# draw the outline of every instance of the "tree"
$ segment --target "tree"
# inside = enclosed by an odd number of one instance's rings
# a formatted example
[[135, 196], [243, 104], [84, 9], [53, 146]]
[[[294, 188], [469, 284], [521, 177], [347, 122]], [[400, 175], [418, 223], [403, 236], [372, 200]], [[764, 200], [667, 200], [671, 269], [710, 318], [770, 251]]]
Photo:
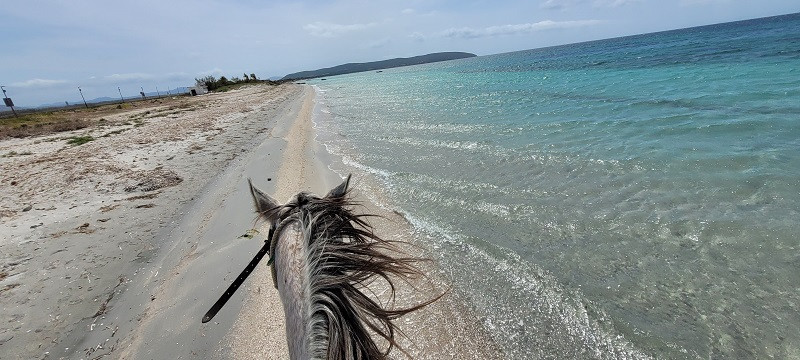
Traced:
[[250, 78], [252, 81], [256, 81], [258, 80], [255, 74], [253, 73], [250, 74]]
[[195, 78], [197, 86], [204, 85], [208, 88], [210, 88], [209, 84], [213, 84], [217, 81], [215, 77], [211, 75], [209, 75], [202, 78]]
[[250, 80], [249, 76], [245, 73], [243, 74], [244, 80], [245, 82], [249, 82]]

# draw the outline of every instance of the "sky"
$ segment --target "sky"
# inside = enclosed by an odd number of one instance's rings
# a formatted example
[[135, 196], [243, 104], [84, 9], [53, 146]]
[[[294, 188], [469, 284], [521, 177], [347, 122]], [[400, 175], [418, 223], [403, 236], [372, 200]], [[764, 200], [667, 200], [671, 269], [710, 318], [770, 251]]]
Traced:
[[279, 77], [294, 72], [338, 65], [349, 62], [365, 62], [445, 51], [463, 51], [483, 55], [769, 16], [800, 12], [800, 0], [536, 0], [524, 1], [478, 0], [407, 0], [385, 1], [334, 0], [282, 1], [258, 0], [121, 0], [113, 1], [71, 0], [3, 0], [0, 14], [0, 81], [17, 106], [33, 107], [44, 103], [80, 102], [79, 86], [87, 100], [101, 97], [136, 96], [142, 88], [146, 92], [193, 85], [196, 78], [210, 75], [231, 77], [254, 73], [260, 78]]

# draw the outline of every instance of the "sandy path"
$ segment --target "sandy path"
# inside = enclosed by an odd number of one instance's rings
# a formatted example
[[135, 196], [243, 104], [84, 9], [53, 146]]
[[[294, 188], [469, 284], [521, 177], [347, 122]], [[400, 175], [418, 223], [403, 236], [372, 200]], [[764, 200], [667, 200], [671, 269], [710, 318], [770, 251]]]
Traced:
[[[277, 127], [274, 135], [283, 138], [287, 145], [282, 157], [281, 164], [276, 175], [276, 187], [274, 191], [266, 190], [262, 185], [265, 179], [253, 178], [258, 187], [272, 195], [281, 202], [285, 202], [300, 191], [308, 191], [314, 193], [323, 194], [343, 180], [327, 168], [324, 151], [314, 141], [314, 132], [311, 120], [313, 108], [313, 91], [306, 86], [302, 106], [292, 120], [288, 129]], [[274, 287], [268, 266], [259, 266], [248, 280], [250, 290], [241, 312], [226, 340], [231, 350], [231, 359], [284, 359], [288, 358], [283, 311], [277, 291]], [[269, 229], [261, 226], [260, 231], [265, 234]]]

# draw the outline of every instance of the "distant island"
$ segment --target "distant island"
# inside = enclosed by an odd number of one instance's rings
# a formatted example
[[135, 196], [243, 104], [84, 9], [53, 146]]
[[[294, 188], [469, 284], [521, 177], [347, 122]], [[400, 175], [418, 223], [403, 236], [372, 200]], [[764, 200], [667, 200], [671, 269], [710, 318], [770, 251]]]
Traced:
[[362, 63], [350, 63], [327, 68], [324, 68], [311, 71], [304, 71], [286, 75], [280, 80], [296, 80], [338, 75], [352, 73], [385, 69], [404, 66], [414, 65], [466, 58], [475, 57], [478, 55], [462, 52], [441, 52], [406, 58], [397, 58], [379, 61]]

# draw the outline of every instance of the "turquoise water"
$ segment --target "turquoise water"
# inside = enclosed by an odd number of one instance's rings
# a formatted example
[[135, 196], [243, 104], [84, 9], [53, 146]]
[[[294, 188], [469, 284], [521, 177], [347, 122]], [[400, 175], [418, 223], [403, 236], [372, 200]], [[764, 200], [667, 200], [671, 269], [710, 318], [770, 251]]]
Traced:
[[800, 358], [800, 53], [800, 14], [540, 49], [314, 80], [319, 104], [316, 120], [321, 142], [345, 160], [341, 170], [373, 175], [391, 200], [391, 206], [408, 217], [460, 292], [469, 297], [495, 339], [512, 358], [613, 358], [653, 356], [663, 358]]

